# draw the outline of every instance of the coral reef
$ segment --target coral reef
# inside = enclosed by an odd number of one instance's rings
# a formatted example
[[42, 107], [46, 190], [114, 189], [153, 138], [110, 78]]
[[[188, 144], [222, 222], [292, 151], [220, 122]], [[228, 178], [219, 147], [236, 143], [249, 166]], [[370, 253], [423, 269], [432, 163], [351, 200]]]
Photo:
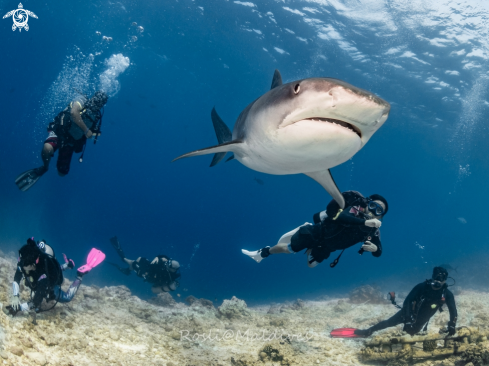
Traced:
[[[376, 333], [375, 337], [365, 340], [333, 339], [328, 336], [333, 328], [346, 327], [366, 328], [394, 314], [397, 310], [386, 300], [381, 304], [361, 303], [353, 305], [350, 300], [324, 297], [319, 301], [298, 301], [287, 303], [248, 307], [245, 301], [235, 298], [226, 300], [216, 309], [211, 301], [188, 296], [185, 304], [174, 299], [171, 294], [162, 293], [146, 302], [133, 295], [126, 286], [100, 287], [83, 285], [70, 304], [59, 304], [52, 310], [38, 314], [34, 326], [32, 314], [20, 313], [12, 317], [0, 311], [0, 365], [19, 366], [91, 366], [95, 365], [218, 366], [353, 365], [365, 364], [361, 350], [368, 342], [402, 336], [402, 325]], [[445, 355], [436, 359], [393, 359], [375, 363], [377, 365], [405, 366], [409, 365], [434, 366], [482, 365], [489, 362], [489, 343], [484, 332], [489, 331], [489, 294], [465, 290], [457, 299], [459, 314], [459, 335], [468, 342], [457, 345], [460, 354]], [[8, 305], [10, 300], [10, 286], [15, 269], [15, 255], [6, 256], [0, 252], [0, 297], [1, 307]], [[430, 323], [429, 335], [435, 337], [448, 320], [448, 311], [436, 314]], [[409, 351], [395, 350], [396, 345], [382, 346], [380, 342], [369, 351], [377, 355], [388, 355], [391, 350], [401, 356]], [[419, 343], [412, 350], [427, 353], [439, 344], [433, 342]], [[479, 332], [467, 331], [463, 326], [478, 326]], [[26, 299], [30, 293], [21, 285], [21, 296]], [[63, 288], [71, 283], [66, 279]]]
[[150, 299], [149, 302], [155, 305], [166, 307], [174, 307], [176, 304], [176, 302], [170, 294], [166, 292], [164, 292], [157, 295], [157, 296]]
[[382, 293], [378, 287], [374, 287], [369, 285], [365, 285], [356, 288], [351, 291], [349, 295], [349, 299], [351, 303], [356, 304], [370, 303], [371, 304], [382, 304], [386, 302], [385, 297]]
[[218, 311], [220, 315], [226, 318], [231, 319], [239, 319], [245, 317], [249, 317], [250, 313], [244, 300], [241, 300], [233, 296], [231, 300], [224, 300], [221, 306], [218, 307]]

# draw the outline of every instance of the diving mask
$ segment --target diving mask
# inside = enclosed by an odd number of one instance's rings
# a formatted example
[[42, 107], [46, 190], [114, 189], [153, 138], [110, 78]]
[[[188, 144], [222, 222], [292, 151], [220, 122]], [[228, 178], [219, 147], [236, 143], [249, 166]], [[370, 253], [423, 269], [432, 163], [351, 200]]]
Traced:
[[367, 206], [369, 211], [376, 216], [381, 216], [383, 215], [385, 210], [384, 209], [380, 204], [374, 201], [369, 201]]

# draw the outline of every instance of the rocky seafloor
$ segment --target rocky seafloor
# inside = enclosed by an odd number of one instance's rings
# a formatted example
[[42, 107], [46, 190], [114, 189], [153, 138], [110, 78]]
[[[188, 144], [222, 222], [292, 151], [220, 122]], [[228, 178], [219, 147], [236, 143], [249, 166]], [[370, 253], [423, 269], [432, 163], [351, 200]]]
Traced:
[[[82, 285], [74, 300], [68, 304], [58, 304], [54, 309], [37, 315], [35, 326], [32, 314], [20, 313], [14, 318], [0, 311], [0, 365], [58, 365], [62, 366], [107, 365], [164, 365], [168, 366], [213, 365], [261, 366], [282, 365], [363, 365], [362, 354], [364, 339], [333, 339], [328, 335], [332, 329], [340, 327], [367, 327], [394, 314], [397, 310], [383, 298], [378, 290], [368, 286], [355, 290], [345, 299], [327, 299], [315, 301], [302, 301], [249, 308], [244, 301], [234, 298], [227, 300], [217, 307], [209, 300], [187, 297], [187, 304], [177, 302], [168, 294], [161, 294], [147, 302], [133, 295], [123, 286], [101, 288]], [[458, 294], [456, 298], [459, 312], [459, 324], [487, 330], [489, 325], [489, 293], [466, 291]], [[390, 361], [390, 365], [442, 365], [447, 366], [464, 365], [477, 366], [489, 361], [489, 346], [486, 338], [481, 338], [470, 359], [466, 354], [426, 360]], [[9, 304], [12, 277], [15, 269], [15, 259], [0, 254], [0, 300], [2, 308]], [[448, 311], [436, 314], [430, 324], [429, 333], [436, 333], [448, 321]], [[401, 334], [400, 326], [377, 333], [381, 335]], [[30, 293], [24, 288], [21, 295], [26, 300]], [[70, 284], [66, 279], [63, 288]]]

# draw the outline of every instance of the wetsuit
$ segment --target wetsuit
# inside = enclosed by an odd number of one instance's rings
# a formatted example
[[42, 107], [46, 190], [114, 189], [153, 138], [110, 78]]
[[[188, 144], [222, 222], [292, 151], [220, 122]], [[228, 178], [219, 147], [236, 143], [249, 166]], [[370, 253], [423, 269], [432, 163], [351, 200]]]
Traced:
[[298, 252], [305, 249], [312, 249], [311, 256], [319, 263], [328, 258], [331, 252], [348, 248], [360, 242], [369, 241], [377, 246], [377, 251], [371, 253], [375, 257], [380, 257], [382, 253], [382, 249], [379, 229], [365, 226], [366, 219], [362, 218], [362, 214], [359, 206], [349, 206], [342, 211], [335, 220], [331, 217], [326, 217], [321, 221], [319, 213], [314, 215], [314, 225], [308, 224], [304, 225], [292, 236], [290, 246], [293, 252]]
[[[171, 271], [168, 269], [167, 262], [171, 259], [164, 255], [158, 255], [159, 261], [153, 264], [145, 257], [141, 257], [138, 261], [134, 261], [132, 264], [133, 269], [139, 277], [143, 278], [146, 282], [150, 283], [155, 287], [162, 287], [166, 285], [168, 286], [175, 281], [180, 277], [180, 273], [177, 271]], [[167, 261], [162, 260], [166, 259]]]
[[53, 154], [59, 149], [57, 164], [57, 168], [59, 172], [65, 175], [69, 173], [71, 161], [73, 153], [81, 153], [87, 139], [84, 133], [79, 126], [71, 120], [71, 109], [74, 104], [79, 105], [81, 117], [88, 129], [94, 127], [100, 118], [100, 113], [92, 110], [86, 107], [87, 101], [85, 97], [79, 96], [72, 101], [69, 106], [56, 117], [54, 121], [49, 124], [48, 129], [49, 136], [44, 142], [53, 146]]
[[63, 282], [63, 278], [62, 271], [68, 267], [61, 266], [55, 258], [45, 254], [39, 255], [39, 260], [36, 264], [36, 269], [26, 274], [18, 264], [14, 277], [14, 281], [19, 286], [23, 276], [25, 279], [25, 285], [33, 291], [34, 295], [32, 299], [32, 306], [38, 311], [44, 298], [48, 301], [55, 300], [62, 303], [66, 303], [72, 300], [78, 289], [81, 283], [80, 279], [75, 280], [70, 287], [67, 292], [62, 291], [60, 286]]
[[451, 323], [455, 324], [457, 317], [457, 311], [453, 293], [448, 289], [446, 283], [440, 290], [434, 290], [431, 285], [431, 281], [427, 281], [419, 284], [414, 287], [404, 301], [402, 309], [390, 318], [375, 325], [368, 329], [369, 334], [376, 331], [402, 324], [411, 323], [411, 326], [405, 325], [404, 330], [409, 334], [413, 335], [421, 331], [426, 325], [426, 329], [430, 319], [445, 303], [448, 307]]

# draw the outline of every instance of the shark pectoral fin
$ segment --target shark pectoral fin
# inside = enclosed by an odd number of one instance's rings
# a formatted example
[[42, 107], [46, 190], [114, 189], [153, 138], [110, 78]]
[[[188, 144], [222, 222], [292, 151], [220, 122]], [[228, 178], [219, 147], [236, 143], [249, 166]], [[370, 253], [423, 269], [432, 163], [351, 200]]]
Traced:
[[271, 87], [270, 89], [272, 89], [283, 84], [282, 79], [280, 72], [276, 69], [273, 76]]
[[341, 209], [345, 209], [345, 203], [344, 199], [333, 178], [329, 169], [322, 171], [307, 173], [303, 173], [305, 174], [319, 183], [332, 197], [339, 205]]
[[[230, 130], [220, 117], [214, 107], [211, 112], [211, 117], [215, 131], [217, 139], [219, 144], [230, 142], [232, 139], [232, 134]], [[216, 153], [213, 158], [212, 163], [211, 161], [210, 168], [216, 165], [226, 156], [226, 152]]]
[[235, 157], [233, 153], [231, 155], [226, 161], [227, 162], [232, 160], [236, 158]]
[[221, 153], [217, 153], [214, 155], [210, 165], [210, 167], [212, 167], [216, 165], [224, 158], [227, 153], [225, 152], [219, 152]]
[[218, 145], [198, 150], [193, 151], [182, 155], [174, 159], [172, 162], [184, 158], [196, 156], [209, 154], [213, 154], [231, 152], [238, 150], [239, 148], [238, 146], [243, 143], [242, 140], [235, 140]]

